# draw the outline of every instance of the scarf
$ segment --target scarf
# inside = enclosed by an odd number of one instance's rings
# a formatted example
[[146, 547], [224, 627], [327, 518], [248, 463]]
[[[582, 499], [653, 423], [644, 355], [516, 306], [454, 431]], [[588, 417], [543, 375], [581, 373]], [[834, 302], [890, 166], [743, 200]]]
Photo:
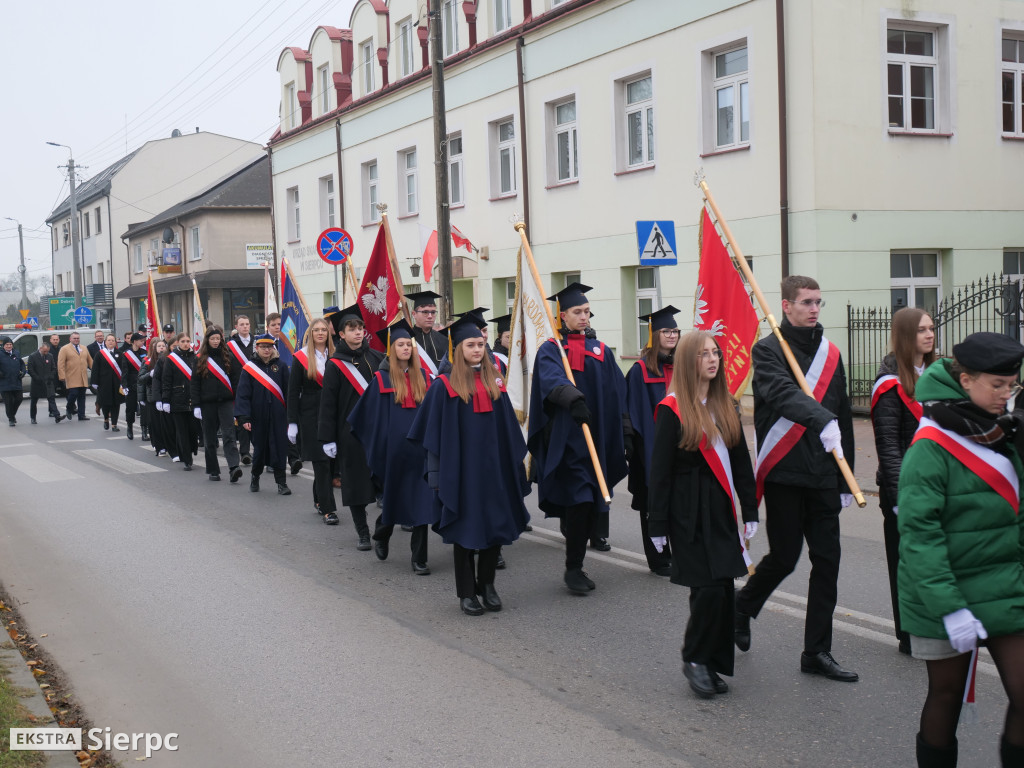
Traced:
[[474, 380], [475, 386], [473, 398], [473, 409], [474, 413], [484, 413], [493, 411], [493, 402], [491, 396], [483, 382], [479, 370], [477, 370], [474, 376]]
[[985, 411], [967, 399], [958, 400], [928, 401], [923, 404], [923, 414], [936, 422], [939, 426], [978, 444], [1004, 454], [1008, 452], [1008, 441], [1014, 437], [1017, 430], [1018, 421], [1013, 414], [1008, 413], [997, 417]]
[[585, 357], [585, 345], [586, 339], [584, 335], [579, 333], [570, 333], [566, 338], [567, 347], [566, 352], [571, 370], [581, 372], [584, 370]]
[[[406, 385], [406, 392], [404, 400], [400, 407], [406, 409], [413, 409], [417, 407], [412, 391], [410, 375], [410, 369], [405, 369], [404, 374]], [[474, 403], [474, 409], [476, 412], [475, 401]]]

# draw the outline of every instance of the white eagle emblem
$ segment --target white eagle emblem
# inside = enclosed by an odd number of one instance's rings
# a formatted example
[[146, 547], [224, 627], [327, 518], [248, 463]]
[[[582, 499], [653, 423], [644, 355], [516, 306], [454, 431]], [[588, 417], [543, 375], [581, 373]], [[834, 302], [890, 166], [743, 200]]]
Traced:
[[361, 300], [366, 309], [373, 314], [384, 316], [387, 305], [387, 294], [389, 286], [389, 281], [385, 275], [381, 275], [377, 280], [376, 284], [369, 284], [367, 291], [361, 298]]

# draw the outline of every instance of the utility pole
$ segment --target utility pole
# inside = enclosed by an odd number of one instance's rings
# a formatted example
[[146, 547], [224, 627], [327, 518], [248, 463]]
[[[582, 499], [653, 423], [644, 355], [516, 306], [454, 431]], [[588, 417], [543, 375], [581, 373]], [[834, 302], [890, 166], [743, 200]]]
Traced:
[[27, 296], [26, 273], [23, 238], [23, 228], [21, 222], [9, 217], [4, 217], [8, 220], [13, 221], [17, 224], [18, 232], [20, 255], [20, 263], [18, 269], [20, 276], [21, 291], [22, 297], [19, 305], [19, 309], [26, 310], [30, 309], [30, 304]]
[[75, 306], [76, 308], [82, 306], [82, 299], [83, 285], [79, 241], [78, 218], [76, 195], [76, 180], [75, 163], [72, 150], [69, 146], [53, 142], [45, 142], [50, 145], [69, 149], [69, 160], [67, 166], [69, 176], [70, 194], [69, 199], [70, 207], [73, 266], [72, 270]]
[[438, 275], [439, 291], [443, 300], [440, 321], [445, 324], [453, 316], [452, 307], [453, 294], [449, 196], [448, 185], [448, 143], [446, 123], [443, 60], [444, 55], [441, 28], [440, 0], [432, 0], [432, 9], [428, 11], [432, 54], [432, 84], [435, 150], [435, 174], [438, 242]]

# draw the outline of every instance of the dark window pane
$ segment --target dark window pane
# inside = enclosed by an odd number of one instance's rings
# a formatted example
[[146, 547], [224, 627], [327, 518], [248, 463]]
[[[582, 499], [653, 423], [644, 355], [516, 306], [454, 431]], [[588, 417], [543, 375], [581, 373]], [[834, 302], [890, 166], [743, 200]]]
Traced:
[[915, 306], [927, 310], [933, 314], [938, 302], [938, 288], [917, 288], [915, 291]]
[[904, 127], [903, 114], [903, 99], [900, 97], [889, 97], [889, 127]]
[[923, 32], [905, 31], [905, 53], [909, 55], [933, 56], [933, 34], [929, 32]]
[[912, 66], [910, 69], [910, 92], [912, 97], [934, 98], [933, 83], [934, 69], [930, 67]]
[[888, 64], [888, 91], [889, 95], [903, 95], [903, 66], [899, 64]]
[[934, 102], [929, 99], [911, 99], [911, 128], [929, 130], [934, 129]]
[[911, 255], [911, 259], [912, 273], [914, 278], [925, 277], [937, 277], [937, 255], [933, 253], [920, 253]]
[[1018, 41], [1010, 39], [1003, 39], [1002, 44], [1002, 60], [1009, 62], [1017, 62], [1017, 53]]
[[1015, 124], [1014, 105], [1012, 102], [1003, 104], [1003, 110], [1002, 131], [1006, 133], [1011, 133], [1015, 132], [1016, 125]]
[[1013, 100], [1015, 76], [1013, 72], [1005, 71], [1002, 74], [1001, 84], [1002, 88], [1002, 101], [1007, 102], [1012, 102]]
[[902, 30], [895, 30], [889, 29], [887, 35], [887, 51], [890, 53], [900, 54], [904, 53], [904, 34]]
[[890, 257], [890, 278], [911, 278], [910, 263], [910, 258], [909, 254], [893, 253]]
[[1004, 252], [1003, 257], [1003, 273], [1009, 275], [1016, 274], [1020, 274], [1019, 267], [1018, 252]]
[[907, 306], [908, 289], [891, 289], [891, 302], [893, 311], [894, 311]]

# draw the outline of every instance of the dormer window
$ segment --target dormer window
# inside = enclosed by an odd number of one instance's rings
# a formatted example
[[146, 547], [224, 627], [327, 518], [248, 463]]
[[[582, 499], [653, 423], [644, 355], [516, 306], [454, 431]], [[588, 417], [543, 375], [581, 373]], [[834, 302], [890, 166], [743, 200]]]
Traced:
[[372, 38], [362, 43], [360, 47], [360, 66], [362, 69], [362, 75], [363, 91], [364, 95], [372, 93], [374, 89], [374, 56], [373, 43]]
[[294, 81], [286, 85], [286, 105], [285, 107], [287, 118], [286, 122], [289, 129], [296, 127], [297, 121], [297, 114], [298, 110], [296, 96], [296, 87]]
[[330, 74], [329, 67], [326, 63], [318, 69], [318, 75], [317, 79], [321, 114], [327, 114], [330, 110]]

